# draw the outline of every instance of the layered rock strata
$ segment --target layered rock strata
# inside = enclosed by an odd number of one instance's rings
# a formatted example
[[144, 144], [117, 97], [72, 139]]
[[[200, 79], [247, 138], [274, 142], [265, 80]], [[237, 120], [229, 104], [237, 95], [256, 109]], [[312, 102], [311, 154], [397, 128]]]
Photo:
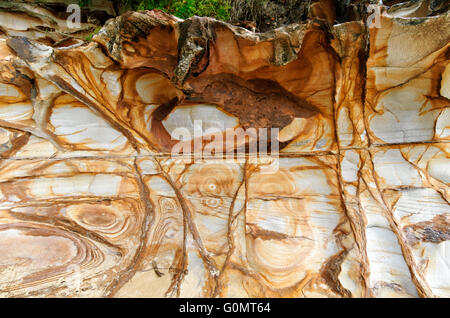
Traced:
[[[108, 21], [90, 42], [84, 40], [86, 30], [96, 29], [87, 22], [77, 30], [67, 30], [61, 21], [39, 7], [8, 8], [0, 4], [0, 295], [4, 297], [359, 297], [450, 297], [450, 268], [449, 146], [450, 134], [450, 16], [441, 2], [419, 1], [420, 5], [398, 4], [382, 9], [369, 28], [363, 20], [334, 24], [327, 10], [310, 12], [310, 19], [260, 34], [209, 18], [193, 17], [185, 21], [158, 11], [129, 12]], [[263, 139], [270, 148], [275, 141], [279, 146], [279, 155], [248, 146]], [[229, 131], [246, 136], [223, 146]], [[266, 142], [272, 131], [277, 132], [275, 140]], [[179, 127], [190, 134], [179, 137]]]

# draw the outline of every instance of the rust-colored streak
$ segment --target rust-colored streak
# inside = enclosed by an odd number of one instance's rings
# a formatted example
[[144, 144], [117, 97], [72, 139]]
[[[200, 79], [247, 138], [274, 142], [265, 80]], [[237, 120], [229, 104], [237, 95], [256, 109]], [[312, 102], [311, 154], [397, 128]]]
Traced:
[[220, 74], [202, 77], [197, 80], [192, 80], [190, 84], [193, 87], [194, 91], [188, 99], [194, 101], [201, 103], [211, 103], [218, 104], [226, 111], [234, 115], [238, 118], [241, 125], [245, 128], [283, 128], [292, 122], [293, 118], [308, 118], [318, 113], [318, 109], [310, 103], [295, 96], [281, 87], [274, 81], [263, 79], [244, 80], [236, 76], [229, 74]]

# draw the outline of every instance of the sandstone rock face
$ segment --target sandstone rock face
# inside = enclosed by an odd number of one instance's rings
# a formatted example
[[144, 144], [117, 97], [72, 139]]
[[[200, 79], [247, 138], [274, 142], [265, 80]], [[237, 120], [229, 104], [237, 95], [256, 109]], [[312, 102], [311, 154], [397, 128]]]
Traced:
[[[338, 297], [450, 297], [450, 146], [450, 16], [442, 2], [420, 1], [421, 6], [396, 5], [384, 8], [369, 28], [362, 19], [333, 25], [325, 8], [317, 17], [311, 10], [311, 19], [259, 34], [209, 18], [194, 17], [184, 21], [159, 11], [129, 12], [108, 21], [89, 43], [69, 33], [50, 11], [40, 14], [49, 21], [37, 20], [39, 7], [21, 7], [19, 24], [17, 11], [0, 6], [0, 271], [1, 297]], [[39, 34], [37, 26], [52, 20], [53, 29]], [[223, 145], [229, 131], [237, 135], [236, 141]], [[263, 153], [264, 142], [271, 151]]]

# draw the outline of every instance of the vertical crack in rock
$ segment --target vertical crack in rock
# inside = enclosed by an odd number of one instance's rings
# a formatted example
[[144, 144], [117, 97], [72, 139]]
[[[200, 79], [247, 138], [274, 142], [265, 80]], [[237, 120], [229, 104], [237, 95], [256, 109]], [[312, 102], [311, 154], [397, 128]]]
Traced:
[[[242, 212], [245, 208], [245, 204], [234, 216], [233, 214], [238, 196], [242, 188], [246, 189], [246, 182], [247, 178], [245, 177], [247, 170], [247, 166], [248, 162], [246, 158], [243, 169], [243, 177], [233, 196], [229, 209], [227, 225], [227, 239], [228, 249], [225, 260], [218, 276], [217, 283], [212, 294], [212, 297], [218, 297], [223, 292], [224, 284], [222, 282], [224, 274], [226, 270], [229, 266], [231, 257], [235, 250], [235, 245], [233, 233], [234, 233], [235, 229], [233, 229], [236, 219]], [[247, 202], [247, 197], [245, 197], [243, 202]]]
[[412, 280], [416, 286], [418, 294], [422, 297], [434, 297], [433, 293], [427, 283], [422, 274], [418, 269], [415, 261], [411, 251], [405, 243], [406, 239], [394, 217], [392, 212], [387, 203], [383, 193], [377, 180], [376, 174], [373, 167], [373, 158], [369, 150], [369, 157], [371, 161], [371, 169], [374, 176], [375, 190], [378, 192], [377, 195], [380, 199], [379, 203], [381, 204], [385, 212], [392, 230], [395, 234], [401, 247], [402, 253], [411, 273]]
[[[185, 228], [185, 234], [189, 229], [189, 232], [192, 236], [200, 254], [204, 263], [207, 266], [209, 279], [211, 279], [215, 282], [215, 286], [217, 285], [217, 281], [219, 273], [217, 266], [215, 262], [211, 257], [203, 244], [202, 239], [196, 225], [193, 220], [193, 213], [190, 207], [192, 204], [188, 202], [186, 198], [182, 193], [178, 186], [174, 183], [169, 174], [165, 172], [160, 163], [156, 160], [157, 163], [164, 178], [170, 185], [175, 192], [177, 198], [181, 206], [182, 211], [183, 215], [183, 223], [186, 223]], [[178, 296], [180, 295], [177, 287], [175, 290]], [[182, 255], [185, 255], [185, 251], [184, 250]], [[175, 284], [178, 286], [179, 283]], [[213, 285], [213, 290], [215, 288]], [[182, 280], [182, 277], [179, 279]], [[183, 256], [184, 260], [185, 256]]]
[[143, 180], [139, 167], [137, 166], [136, 159], [134, 159], [133, 164], [134, 174], [139, 186], [139, 197], [143, 205], [144, 215], [140, 231], [139, 245], [128, 268], [125, 269], [117, 274], [117, 276], [110, 285], [107, 290], [106, 297], [113, 297], [122, 286], [133, 277], [137, 270], [138, 271], [142, 264], [147, 248], [146, 244], [148, 239], [148, 233], [154, 218], [154, 212], [152, 204], [148, 201], [149, 193], [147, 188]]

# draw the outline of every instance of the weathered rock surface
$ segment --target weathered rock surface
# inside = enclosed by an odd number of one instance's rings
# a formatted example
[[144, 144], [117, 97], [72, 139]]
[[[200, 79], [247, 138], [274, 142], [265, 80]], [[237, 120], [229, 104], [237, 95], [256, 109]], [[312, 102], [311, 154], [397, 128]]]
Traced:
[[[90, 43], [69, 34], [59, 19], [49, 32], [38, 33], [35, 28], [51, 20], [35, 20], [39, 6], [20, 11], [21, 23], [14, 24], [18, 10], [0, 9], [0, 192], [0, 296], [225, 297], [450, 297], [450, 163], [449, 159], [450, 121], [450, 15], [439, 1], [432, 6], [428, 1], [420, 1], [421, 6], [399, 4], [383, 9], [378, 26], [367, 27], [362, 19], [333, 25], [328, 14], [310, 15], [314, 19], [259, 34], [209, 18], [194, 17], [184, 21], [159, 11], [129, 12], [108, 21]], [[278, 129], [279, 158], [258, 155], [258, 148], [241, 157], [225, 158], [226, 153], [267, 137], [259, 133], [220, 149], [226, 130], [238, 133], [255, 128]], [[182, 138], [175, 133], [180, 126], [191, 133], [191, 138]], [[193, 155], [170, 153], [180, 144]], [[39, 13], [49, 19], [52, 12]]]

